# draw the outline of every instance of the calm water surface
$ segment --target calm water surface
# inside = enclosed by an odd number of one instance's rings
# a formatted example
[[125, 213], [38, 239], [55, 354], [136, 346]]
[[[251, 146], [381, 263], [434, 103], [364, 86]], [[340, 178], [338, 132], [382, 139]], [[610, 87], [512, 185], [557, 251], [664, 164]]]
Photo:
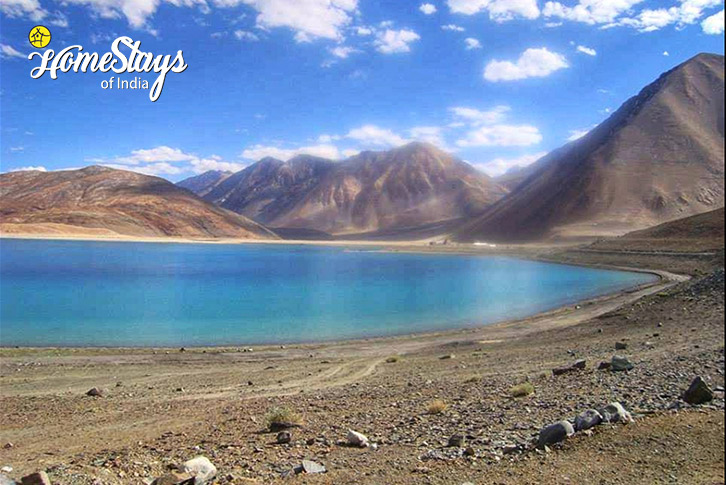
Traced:
[[520, 260], [506, 257], [400, 254], [306, 246], [155, 244], [132, 243], [20, 240], [0, 240], [0, 344], [46, 346], [179, 346], [297, 342], [387, 335], [476, 326], [529, 315], [587, 298], [654, 280], [653, 276]]

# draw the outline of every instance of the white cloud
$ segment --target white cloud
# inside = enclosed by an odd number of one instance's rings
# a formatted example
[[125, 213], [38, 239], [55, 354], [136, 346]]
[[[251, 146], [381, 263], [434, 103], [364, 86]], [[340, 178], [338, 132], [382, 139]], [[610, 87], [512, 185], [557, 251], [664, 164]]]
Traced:
[[569, 142], [575, 141], [583, 137], [589, 133], [592, 129], [592, 127], [588, 129], [570, 130], [569, 134], [571, 135], [567, 138], [568, 143]]
[[433, 126], [420, 126], [409, 129], [409, 134], [412, 140], [426, 142], [443, 149], [447, 149], [447, 145], [443, 134], [443, 130], [441, 127]]
[[372, 35], [375, 31], [371, 28], [367, 27], [357, 27], [356, 30], [357, 35], [362, 36], [368, 36]]
[[39, 0], [2, 0], [0, 3], [0, 11], [9, 17], [28, 18], [34, 21], [39, 21], [46, 17], [47, 13], [40, 5]]
[[462, 27], [455, 24], [448, 24], [442, 26], [442, 30], [446, 31], [459, 32], [464, 32], [466, 29]]
[[425, 3], [420, 6], [419, 10], [426, 15], [431, 15], [437, 12], [437, 9], [435, 5], [429, 3]]
[[13, 146], [15, 147], [10, 147], [9, 150], [10, 152], [15, 153], [23, 152], [25, 149], [25, 147], [21, 146]]
[[457, 146], [462, 147], [503, 146], [527, 146], [537, 144], [541, 142], [543, 138], [537, 127], [526, 125], [505, 125], [501, 125], [483, 126], [470, 131], [465, 137], [456, 142]]
[[482, 47], [481, 43], [478, 39], [474, 38], [467, 38], [466, 40], [465, 38], [466, 49], [468, 50], [472, 50], [481, 49]]
[[517, 17], [521, 17], [529, 19], [537, 19], [540, 15], [540, 11], [537, 4], [537, 0], [447, 0], [447, 3], [452, 13], [457, 13], [467, 15], [473, 15], [483, 11], [487, 11], [491, 19], [500, 22], [510, 20]]
[[580, 45], [578, 46], [577, 47], [577, 51], [580, 53], [590, 56], [597, 56], [597, 52], [595, 49]]
[[11, 46], [6, 44], [0, 44], [0, 57], [5, 58], [16, 58], [25, 59], [26, 55], [20, 52]]
[[670, 54], [669, 51], [664, 51], [662, 55], [667, 57], [671, 55]]
[[352, 54], [358, 52], [357, 50], [351, 47], [343, 46], [338, 46], [330, 49], [330, 53], [334, 56], [341, 59], [346, 59]]
[[148, 175], [160, 176], [165, 175], [178, 175], [189, 172], [198, 173], [203, 173], [210, 170], [238, 171], [244, 168], [244, 164], [224, 161], [221, 157], [214, 155], [205, 158], [185, 152], [180, 149], [166, 146], [160, 146], [150, 149], [141, 149], [132, 151], [130, 155], [110, 158], [92, 158], [85, 161], [92, 163], [118, 169], [128, 170]]
[[511, 110], [510, 106], [500, 105], [486, 111], [482, 111], [477, 109], [465, 107], [455, 107], [448, 109], [453, 115], [459, 119], [463, 120], [472, 125], [476, 126], [484, 124], [493, 124], [501, 122]]
[[391, 131], [386, 129], [381, 128], [375, 125], [365, 125], [351, 130], [346, 136], [346, 138], [352, 139], [369, 146], [378, 146], [397, 147], [405, 144], [409, 141]]
[[27, 166], [25, 167], [20, 167], [15, 169], [11, 169], [10, 172], [32, 171], [47, 172], [48, 170], [43, 166]]
[[245, 41], [256, 42], [260, 40], [258, 35], [252, 32], [247, 31], [243, 30], [234, 30], [234, 36], [239, 40]]
[[645, 0], [580, 0], [575, 6], [571, 7], [565, 5], [559, 2], [551, 1], [546, 2], [541, 13], [546, 17], [551, 18], [551, 17], [594, 25], [599, 24], [612, 23], [621, 15], [627, 13], [636, 5]]
[[420, 36], [413, 31], [405, 29], [397, 30], [388, 29], [378, 33], [376, 38], [375, 45], [378, 51], [385, 54], [402, 53], [411, 52], [410, 44], [419, 40]]
[[702, 28], [704, 33], [711, 35], [718, 35], [724, 33], [724, 10], [722, 9], [721, 11], [709, 17], [702, 22]]
[[487, 65], [484, 72], [484, 79], [494, 82], [519, 80], [534, 77], [545, 77], [560, 69], [568, 68], [569, 65], [565, 57], [559, 54], [552, 52], [545, 48], [530, 48], [525, 51], [516, 62], [494, 60]]
[[255, 145], [244, 150], [241, 155], [242, 158], [250, 160], [257, 161], [267, 157], [275, 158], [283, 161], [287, 161], [299, 155], [308, 155], [335, 160], [340, 159], [341, 155], [337, 147], [327, 144], [316, 145], [291, 149], [282, 148], [274, 146]]
[[497, 158], [486, 163], [475, 164], [473, 165], [493, 177], [499, 176], [514, 168], [523, 168], [532, 164], [540, 159], [548, 153], [546, 152], [540, 152], [540, 153], [525, 155], [515, 158]]

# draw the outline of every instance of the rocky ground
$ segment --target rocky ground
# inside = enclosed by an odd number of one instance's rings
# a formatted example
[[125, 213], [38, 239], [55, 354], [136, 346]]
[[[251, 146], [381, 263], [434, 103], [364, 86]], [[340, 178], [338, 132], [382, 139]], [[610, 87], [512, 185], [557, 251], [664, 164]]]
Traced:
[[[197, 456], [206, 456], [219, 470], [212, 483], [368, 483], [372, 484], [641, 483], [711, 484], [724, 482], [724, 285], [723, 258], [654, 256], [660, 268], [696, 275], [692, 281], [671, 281], [650, 288], [596, 300], [522, 321], [480, 329], [423, 336], [316, 345], [244, 349], [1, 349], [0, 356], [0, 473], [15, 479], [43, 469], [53, 484], [144, 484]], [[620, 402], [633, 415], [634, 423], [607, 423], [541, 449], [535, 446], [541, 428], [593, 408], [600, 409], [611, 402]], [[695, 407], [682, 401], [682, 394], [699, 375], [714, 392], [712, 401]], [[289, 443], [277, 444], [278, 432], [269, 432], [268, 419], [275, 408], [291, 423]], [[617, 354], [629, 360], [633, 369], [620, 372], [598, 368]], [[597, 254], [550, 254], [546, 256], [597, 264]], [[367, 436], [367, 448], [347, 446], [349, 428]], [[295, 473], [305, 460], [324, 466], [326, 473]], [[618, 264], [643, 262], [642, 256], [618, 255]], [[585, 359], [585, 368], [553, 372]], [[98, 388], [100, 396], [85, 395], [90, 388]], [[306, 461], [307, 471], [319, 471]]]

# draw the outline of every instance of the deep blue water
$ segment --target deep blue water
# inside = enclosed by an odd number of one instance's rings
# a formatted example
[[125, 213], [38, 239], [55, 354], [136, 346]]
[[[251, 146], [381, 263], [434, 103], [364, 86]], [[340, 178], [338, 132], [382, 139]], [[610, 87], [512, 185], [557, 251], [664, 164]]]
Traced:
[[401, 254], [308, 246], [163, 244], [22, 240], [1, 239], [0, 244], [0, 343], [4, 346], [180, 346], [295, 342], [377, 336], [475, 326], [521, 317], [653, 280], [650, 275], [535, 262], [504, 257]]

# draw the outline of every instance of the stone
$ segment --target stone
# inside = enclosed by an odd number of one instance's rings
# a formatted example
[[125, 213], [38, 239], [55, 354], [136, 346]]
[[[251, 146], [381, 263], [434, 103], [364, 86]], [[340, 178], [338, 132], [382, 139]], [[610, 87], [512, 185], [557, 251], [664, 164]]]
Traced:
[[615, 349], [618, 350], [625, 350], [628, 348], [628, 344], [624, 342], [617, 342], [615, 345]]
[[618, 402], [614, 402], [606, 406], [606, 407], [599, 411], [602, 417], [602, 421], [606, 423], [620, 423], [627, 424], [633, 421], [632, 415]]
[[614, 372], [618, 372], [629, 371], [633, 369], [635, 365], [626, 357], [617, 355], [612, 357], [610, 369]]
[[456, 447], [460, 448], [464, 446], [465, 441], [465, 437], [461, 434], [454, 434], [449, 438], [448, 442], [448, 446], [451, 447]]
[[588, 430], [592, 428], [601, 424], [603, 420], [603, 416], [595, 409], [590, 409], [583, 412], [578, 415], [575, 421], [575, 427], [574, 425], [576, 431], [583, 431]]
[[301, 466], [303, 472], [307, 474], [315, 474], [326, 473], [327, 471], [324, 465], [308, 460], [303, 460]]
[[347, 436], [347, 445], [357, 447], [364, 448], [369, 446], [369, 441], [367, 437], [361, 433], [349, 429]]
[[568, 366], [553, 369], [553, 375], [558, 376], [573, 372], [577, 372], [586, 368], [586, 360], [581, 359]]
[[464, 456], [471, 457], [476, 456], [476, 450], [472, 447], [467, 447], [464, 451]]
[[579, 370], [583, 370], [586, 369], [587, 361], [584, 359], [580, 359], [575, 362], [572, 367], [575, 369]]
[[209, 459], [203, 456], [199, 456], [184, 463], [179, 469], [180, 472], [187, 473], [193, 477], [194, 477], [194, 485], [204, 485], [212, 481], [217, 476], [217, 469], [211, 462]]
[[40, 471], [26, 476], [21, 479], [21, 485], [51, 485], [51, 482], [46, 472], [44, 471]]
[[692, 405], [699, 405], [707, 403], [714, 399], [714, 392], [705, 381], [702, 377], [699, 376], [694, 379], [688, 389], [684, 393], [682, 397], [685, 402]]
[[95, 387], [86, 392], [86, 395], [92, 397], [102, 397], [104, 392], [100, 389]]
[[17, 485], [15, 481], [7, 476], [8, 475], [0, 474], [0, 485]]
[[187, 473], [181, 473], [171, 472], [157, 478], [153, 481], [151, 485], [194, 485], [195, 481], [194, 477]]
[[569, 421], [564, 420], [545, 427], [540, 431], [537, 444], [537, 447], [541, 449], [548, 445], [558, 443], [563, 441], [575, 434], [575, 431], [572, 425]]
[[276, 438], [276, 442], [279, 444], [287, 444], [291, 442], [292, 440], [292, 434], [288, 431], [282, 431], [277, 434]]
[[600, 363], [598, 367], [598, 370], [610, 370], [611, 366], [612, 366], [611, 362], [604, 361]]

